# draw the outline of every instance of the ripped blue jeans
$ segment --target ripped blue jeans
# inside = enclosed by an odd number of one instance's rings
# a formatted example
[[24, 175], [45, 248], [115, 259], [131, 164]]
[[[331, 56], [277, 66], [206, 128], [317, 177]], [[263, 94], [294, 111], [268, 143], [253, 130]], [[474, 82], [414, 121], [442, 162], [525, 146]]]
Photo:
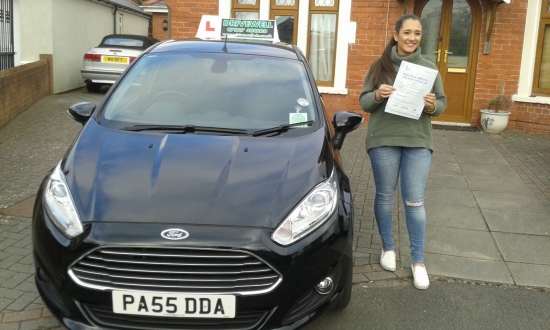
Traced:
[[370, 149], [368, 153], [371, 161], [376, 190], [374, 205], [375, 216], [381, 237], [384, 251], [393, 250], [394, 246], [392, 227], [394, 197], [397, 190], [399, 176], [401, 181], [401, 193], [404, 204], [406, 217], [406, 223], [409, 235], [412, 263], [423, 263], [424, 239], [425, 234], [426, 216], [424, 204], [424, 192], [430, 166], [432, 153], [429, 149], [421, 148], [393, 147], [379, 147]]

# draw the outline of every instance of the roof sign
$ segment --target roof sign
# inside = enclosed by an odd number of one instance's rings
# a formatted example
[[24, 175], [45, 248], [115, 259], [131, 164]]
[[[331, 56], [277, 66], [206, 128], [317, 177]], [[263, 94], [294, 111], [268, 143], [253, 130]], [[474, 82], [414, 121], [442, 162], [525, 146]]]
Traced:
[[226, 38], [229, 40], [251, 40], [263, 42], [279, 42], [277, 26], [275, 20], [250, 20], [221, 18], [220, 16], [207, 15], [203, 15], [196, 36], [197, 38], [209, 40], [221, 40]]

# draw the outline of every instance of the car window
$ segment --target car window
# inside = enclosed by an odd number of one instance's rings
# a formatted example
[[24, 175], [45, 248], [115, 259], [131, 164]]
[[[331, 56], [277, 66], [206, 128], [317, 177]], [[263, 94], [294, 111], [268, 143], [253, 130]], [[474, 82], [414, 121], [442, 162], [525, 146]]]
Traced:
[[144, 46], [144, 42], [141, 40], [132, 39], [124, 38], [111, 38], [104, 40], [103, 45], [111, 46], [126, 47], [132, 47], [141, 48]]
[[102, 113], [102, 120], [113, 127], [126, 127], [130, 125], [188, 125], [248, 129], [262, 129], [290, 123], [314, 120], [316, 115], [311, 89], [303, 63], [299, 61], [261, 56], [225, 54], [164, 54], [160, 55], [148, 54], [139, 60], [122, 80], [108, 101]]

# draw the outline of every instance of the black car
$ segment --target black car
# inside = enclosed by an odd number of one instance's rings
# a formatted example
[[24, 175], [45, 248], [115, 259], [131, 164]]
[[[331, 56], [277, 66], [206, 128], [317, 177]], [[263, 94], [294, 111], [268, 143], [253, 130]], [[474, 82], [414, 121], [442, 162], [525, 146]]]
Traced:
[[32, 225], [37, 287], [48, 308], [69, 329], [298, 329], [331, 308], [346, 308], [351, 296], [353, 211], [349, 180], [342, 169], [340, 151], [345, 135], [360, 126], [363, 117], [353, 112], [341, 112], [329, 120], [309, 66], [300, 50], [293, 45], [224, 41], [184, 40], [156, 44], [135, 60], [106, 95], [101, 104], [79, 103], [69, 108], [69, 114], [85, 126], [60, 163], [48, 173], [38, 191]]

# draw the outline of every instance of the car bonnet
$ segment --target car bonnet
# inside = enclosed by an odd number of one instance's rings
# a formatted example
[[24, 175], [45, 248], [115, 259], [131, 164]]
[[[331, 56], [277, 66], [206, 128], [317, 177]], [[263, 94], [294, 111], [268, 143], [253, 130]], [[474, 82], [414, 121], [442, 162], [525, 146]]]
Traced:
[[314, 186], [325, 179], [333, 162], [326, 158], [330, 156], [323, 127], [312, 133], [293, 138], [279, 137], [225, 136], [188, 134], [159, 134], [111, 130], [100, 126], [93, 119], [84, 129], [65, 159], [64, 170], [76, 207], [83, 222], [97, 221], [122, 222], [227, 225], [265, 227], [274, 228]]

